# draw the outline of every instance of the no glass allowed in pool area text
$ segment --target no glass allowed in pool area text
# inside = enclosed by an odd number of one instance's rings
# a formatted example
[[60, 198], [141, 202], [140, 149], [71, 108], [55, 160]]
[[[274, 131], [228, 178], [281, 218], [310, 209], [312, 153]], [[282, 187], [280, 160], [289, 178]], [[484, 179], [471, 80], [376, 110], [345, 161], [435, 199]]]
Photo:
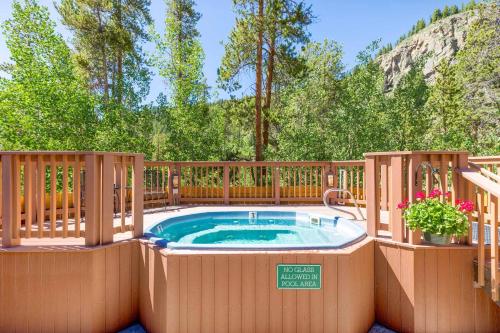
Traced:
[[277, 278], [277, 289], [321, 289], [321, 265], [317, 264], [279, 264], [276, 266]]

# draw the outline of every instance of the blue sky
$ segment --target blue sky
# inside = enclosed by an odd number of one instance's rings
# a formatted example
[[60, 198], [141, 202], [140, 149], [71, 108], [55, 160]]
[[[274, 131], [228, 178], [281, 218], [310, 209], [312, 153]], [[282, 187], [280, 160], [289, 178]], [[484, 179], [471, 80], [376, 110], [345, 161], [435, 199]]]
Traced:
[[[462, 1], [447, 0], [306, 0], [312, 7], [316, 19], [309, 29], [313, 41], [321, 41], [327, 38], [339, 42], [343, 47], [345, 55], [344, 62], [348, 68], [354, 64], [356, 54], [367, 46], [370, 42], [380, 38], [383, 44], [397, 40], [400, 35], [407, 32], [416, 21], [420, 18], [428, 19], [434, 9], [454, 4], [461, 5]], [[232, 9], [232, 0], [197, 0], [197, 9], [202, 15], [198, 28], [201, 33], [201, 40], [206, 56], [204, 70], [207, 82], [211, 87], [216, 87], [217, 71], [224, 50], [222, 43], [227, 37], [234, 23], [235, 18]], [[161, 33], [164, 29], [164, 21], [165, 5], [163, 0], [152, 0], [151, 11], [157, 30]], [[52, 17], [58, 24], [58, 30], [69, 42], [71, 37], [67, 30], [60, 24], [58, 15], [53, 6], [54, 0], [39, 0], [40, 3], [49, 7]], [[149, 100], [154, 100], [158, 94], [166, 89], [165, 85], [160, 77], [155, 74], [151, 86]], [[12, 0], [0, 0], [0, 22], [10, 18]], [[9, 53], [5, 45], [4, 37], [0, 36], [0, 62], [8, 61]], [[153, 51], [153, 45], [145, 45], [145, 51]], [[224, 92], [219, 91], [219, 97], [228, 97]], [[239, 93], [251, 93], [248, 89], [244, 90]], [[251, 79], [242, 77], [245, 82]]]

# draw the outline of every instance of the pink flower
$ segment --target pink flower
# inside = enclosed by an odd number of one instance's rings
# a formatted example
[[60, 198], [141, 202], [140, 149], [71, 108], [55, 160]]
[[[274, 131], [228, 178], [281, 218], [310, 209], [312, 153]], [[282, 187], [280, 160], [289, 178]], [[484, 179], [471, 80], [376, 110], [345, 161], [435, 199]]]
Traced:
[[460, 205], [460, 204], [462, 201], [463, 200], [457, 199], [455, 201], [455, 205]]
[[471, 201], [467, 200], [462, 202], [459, 205], [459, 209], [462, 211], [466, 212], [470, 212], [474, 210], [474, 205]]
[[445, 193], [444, 196], [446, 198], [450, 198], [451, 196], [451, 192], [449, 191]]
[[417, 192], [415, 197], [416, 197], [417, 200], [423, 200], [427, 197], [426, 196], [424, 192]]
[[406, 199], [402, 202], [398, 203], [397, 208], [399, 209], [403, 209], [408, 208], [409, 201], [407, 200], [409, 199]]
[[442, 193], [439, 189], [435, 188], [437, 189], [433, 189], [428, 196], [430, 198], [434, 198], [439, 197]]

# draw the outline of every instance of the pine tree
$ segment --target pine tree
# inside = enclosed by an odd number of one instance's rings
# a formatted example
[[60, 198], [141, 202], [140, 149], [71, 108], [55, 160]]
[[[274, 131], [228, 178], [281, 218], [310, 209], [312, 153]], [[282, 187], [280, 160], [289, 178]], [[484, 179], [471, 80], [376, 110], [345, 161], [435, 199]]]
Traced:
[[449, 7], [447, 6], [445, 6], [443, 10], [442, 15], [443, 18], [447, 17], [451, 15], [451, 11]]
[[449, 64], [446, 60], [442, 60], [436, 69], [436, 81], [431, 90], [427, 105], [432, 118], [432, 125], [429, 132], [428, 140], [430, 148], [443, 150], [448, 149], [470, 149], [472, 142], [470, 127], [471, 113], [464, 103], [465, 90], [456, 73], [456, 67]]
[[425, 20], [421, 19], [417, 21], [416, 26], [416, 32], [418, 32], [425, 28], [426, 26]]
[[433, 23], [437, 21], [442, 18], [442, 13], [440, 9], [435, 9], [430, 19], [430, 23]]
[[149, 80], [148, 72], [145, 68], [145, 63], [140, 44], [148, 38], [145, 28], [152, 20], [149, 13], [150, 0], [62, 0], [57, 9], [61, 16], [63, 22], [74, 34], [74, 42], [77, 53], [77, 58], [80, 69], [86, 76], [89, 83], [89, 88], [101, 96], [105, 107], [109, 107], [110, 102], [122, 107], [125, 103], [130, 107], [137, 103], [147, 92]]
[[207, 148], [215, 146], [209, 145], [210, 141], [216, 139], [216, 134], [210, 126], [214, 113], [208, 113], [208, 91], [203, 72], [204, 53], [199, 39], [200, 34], [196, 26], [201, 16], [195, 9], [195, 4], [193, 0], [166, 0], [167, 9], [165, 22], [166, 27], [164, 36], [155, 35], [156, 52], [153, 58], [153, 63], [158, 69], [159, 73], [166, 81], [169, 88], [168, 105], [163, 105], [163, 112], [160, 121], [164, 129], [163, 134], [166, 154], [163, 158], [182, 160], [191, 159], [212, 159], [212, 150]]
[[[304, 5], [303, 1], [283, 0], [237, 0], [234, 5], [237, 16], [236, 23], [225, 46], [225, 53], [219, 71], [219, 80], [221, 87], [229, 91], [238, 90], [240, 86], [237, 79], [241, 73], [247, 71], [255, 74], [255, 158], [260, 161], [263, 157], [263, 144], [268, 145], [270, 119], [269, 112], [274, 82], [280, 78], [276, 76], [276, 70], [281, 63], [288, 61], [293, 61], [294, 47], [307, 41], [307, 34], [305, 28], [311, 21], [312, 15], [309, 7]], [[265, 82], [265, 94], [264, 105], [262, 101], [264, 84]]]

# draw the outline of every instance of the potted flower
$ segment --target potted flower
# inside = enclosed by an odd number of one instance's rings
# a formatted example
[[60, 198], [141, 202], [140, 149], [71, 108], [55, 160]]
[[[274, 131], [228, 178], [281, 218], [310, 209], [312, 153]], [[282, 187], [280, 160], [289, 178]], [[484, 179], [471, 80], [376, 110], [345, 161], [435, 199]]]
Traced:
[[[433, 189], [427, 197], [422, 191], [417, 193], [414, 202], [410, 203], [406, 200], [398, 204], [398, 209], [404, 210], [404, 218], [408, 227], [412, 230], [420, 229], [424, 234], [424, 239], [429, 242], [436, 244], [450, 244], [451, 236], [462, 236], [467, 234], [469, 224], [466, 213], [471, 212], [474, 208], [473, 202], [469, 201], [456, 200], [454, 205], [448, 202], [451, 193], [448, 192], [443, 195], [439, 189]], [[441, 200], [442, 196], [444, 200]]]

